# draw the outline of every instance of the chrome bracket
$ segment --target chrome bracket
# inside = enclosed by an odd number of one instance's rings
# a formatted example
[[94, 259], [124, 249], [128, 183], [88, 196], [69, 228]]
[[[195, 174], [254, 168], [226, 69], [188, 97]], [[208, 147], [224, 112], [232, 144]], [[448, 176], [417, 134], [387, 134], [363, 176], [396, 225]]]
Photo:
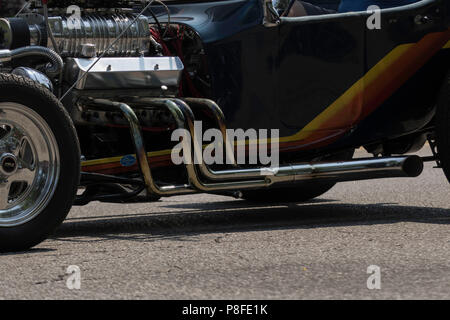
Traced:
[[433, 158], [436, 162], [437, 166], [433, 168], [442, 168], [442, 167], [441, 163], [437, 146], [436, 139], [434, 136], [435, 135], [428, 135], [427, 138], [431, 150], [433, 154]]
[[263, 25], [266, 27], [274, 27], [279, 25], [281, 21], [278, 13], [274, 7], [273, 4], [272, 0], [262, 0], [264, 18], [263, 19]]

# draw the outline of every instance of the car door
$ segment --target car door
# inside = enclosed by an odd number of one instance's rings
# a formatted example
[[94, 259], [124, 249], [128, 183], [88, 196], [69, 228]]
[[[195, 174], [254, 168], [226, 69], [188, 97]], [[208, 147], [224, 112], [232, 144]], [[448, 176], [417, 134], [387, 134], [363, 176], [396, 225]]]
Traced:
[[364, 76], [366, 60], [365, 33], [367, 14], [363, 13], [359, 14], [337, 14], [291, 18], [281, 18], [279, 29], [278, 84], [278, 104], [279, 114], [282, 125], [281, 142], [296, 148], [310, 148], [330, 143], [351, 129], [361, 114], [363, 101], [362, 97], [363, 85], [359, 80]]
[[366, 34], [367, 50], [364, 101], [364, 106], [360, 120], [368, 118], [363, 124], [364, 136], [358, 132], [360, 137], [369, 136], [373, 139], [381, 139], [389, 136], [400, 135], [420, 129], [430, 121], [434, 115], [435, 98], [448, 69], [448, 54], [443, 54], [442, 49], [450, 39], [449, 24], [449, 10], [450, 6], [448, 0], [430, 0], [417, 2], [417, 4], [382, 10], [379, 13], [379, 24], [377, 28], [367, 29]]

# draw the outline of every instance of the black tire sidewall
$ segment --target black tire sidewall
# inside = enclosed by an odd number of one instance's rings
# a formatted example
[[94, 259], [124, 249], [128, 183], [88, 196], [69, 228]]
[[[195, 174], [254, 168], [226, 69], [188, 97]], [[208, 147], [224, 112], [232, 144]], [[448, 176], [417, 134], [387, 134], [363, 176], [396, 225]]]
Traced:
[[37, 216], [25, 224], [15, 227], [0, 227], [0, 251], [12, 251], [25, 250], [39, 243], [45, 239], [60, 225], [67, 215], [70, 209], [78, 187], [80, 172], [80, 148], [73, 124], [64, 108], [52, 93], [43, 87], [24, 78], [7, 75], [0, 75], [0, 102], [11, 102], [21, 104], [35, 111], [47, 122], [55, 137], [59, 148], [60, 166], [60, 172], [56, 188], [52, 198], [45, 209]]

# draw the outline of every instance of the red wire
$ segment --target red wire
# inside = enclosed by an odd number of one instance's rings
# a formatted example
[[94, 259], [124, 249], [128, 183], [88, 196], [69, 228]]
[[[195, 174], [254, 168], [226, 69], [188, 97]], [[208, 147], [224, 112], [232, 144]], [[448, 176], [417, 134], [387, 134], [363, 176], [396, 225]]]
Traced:
[[[175, 50], [176, 54], [181, 60], [184, 65], [185, 63], [185, 59], [183, 53], [182, 47], [182, 43], [184, 38], [184, 27], [176, 26], [176, 39], [172, 43]], [[194, 97], [203, 97], [200, 93], [196, 88], [190, 76], [186, 70], [183, 71], [183, 77], [187, 85], [190, 94]], [[162, 45], [164, 55], [173, 56], [172, 53], [168, 47], [158, 31], [152, 28], [150, 28], [151, 33], [155, 40]], [[183, 93], [183, 86], [181, 81], [180, 86], [180, 93]], [[172, 29], [169, 29], [169, 32], [172, 32]]]

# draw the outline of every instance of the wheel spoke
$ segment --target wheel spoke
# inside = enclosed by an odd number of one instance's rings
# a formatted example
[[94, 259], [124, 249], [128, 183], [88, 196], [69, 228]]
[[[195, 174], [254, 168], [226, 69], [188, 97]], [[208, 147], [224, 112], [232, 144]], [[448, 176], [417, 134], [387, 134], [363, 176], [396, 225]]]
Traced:
[[35, 171], [29, 168], [25, 167], [18, 169], [18, 170], [11, 178], [10, 180], [14, 181], [23, 182], [30, 184], [33, 182], [35, 175]]
[[20, 157], [20, 154], [26, 150], [26, 147], [28, 143], [27, 139], [21, 131], [15, 128], [13, 128], [11, 134], [11, 143], [10, 141], [11, 152], [18, 157]]
[[21, 130], [16, 127], [7, 125], [10, 129], [8, 133], [6, 133], [6, 135], [0, 139], [0, 151], [3, 152], [11, 152], [17, 156], [21, 150], [22, 147], [27, 145], [27, 140], [25, 136]]
[[23, 159], [25, 155], [26, 150], [28, 143], [28, 141], [26, 137], [22, 137], [20, 142], [15, 150], [15, 154], [18, 158]]
[[7, 136], [10, 138], [14, 138], [16, 141], [20, 141], [24, 135], [22, 131], [16, 127], [14, 126], [10, 126], [10, 130]]
[[31, 170], [34, 170], [35, 161], [32, 150], [29, 146], [29, 142], [27, 137], [22, 137], [22, 139], [19, 146], [16, 151], [16, 155], [18, 159], [20, 168], [27, 168]]

